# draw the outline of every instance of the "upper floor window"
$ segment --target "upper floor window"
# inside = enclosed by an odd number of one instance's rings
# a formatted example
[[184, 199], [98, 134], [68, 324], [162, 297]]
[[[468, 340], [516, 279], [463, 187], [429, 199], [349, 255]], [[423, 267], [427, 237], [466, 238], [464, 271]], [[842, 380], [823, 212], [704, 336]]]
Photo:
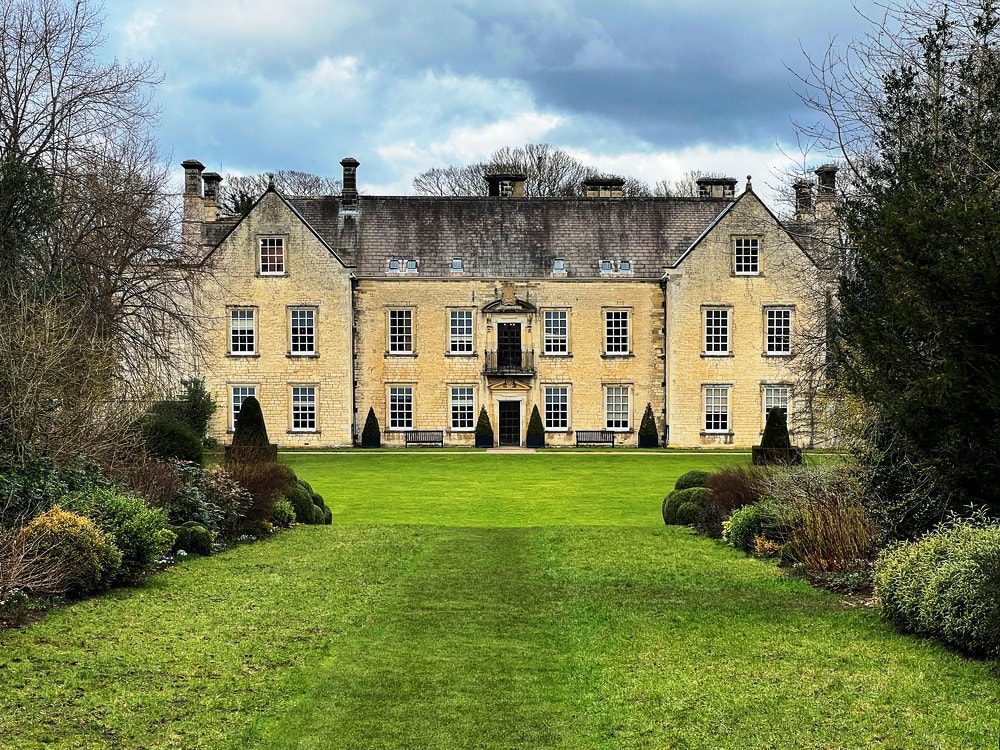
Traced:
[[259, 241], [259, 270], [262, 275], [283, 275], [285, 271], [284, 239], [280, 237], [262, 237]]
[[605, 353], [613, 355], [628, 355], [630, 351], [629, 310], [605, 310]]
[[729, 309], [725, 308], [718, 309], [705, 309], [704, 316], [705, 335], [704, 340], [704, 350], [706, 355], [725, 355], [730, 353]]
[[453, 257], [451, 263], [451, 272], [463, 272], [464, 270], [463, 262], [462, 258], [458, 257]]
[[628, 386], [606, 386], [605, 391], [606, 425], [607, 430], [628, 430], [630, 426], [630, 390]]
[[730, 427], [729, 414], [729, 386], [704, 386], [704, 423], [706, 432], [724, 433], [729, 431]]
[[790, 308], [766, 308], [766, 346], [765, 353], [771, 355], [791, 354], [791, 322], [792, 312]]
[[735, 270], [736, 275], [756, 275], [760, 273], [759, 256], [759, 249], [760, 241], [756, 238], [737, 238], [734, 240]]
[[290, 312], [290, 354], [316, 354], [316, 333], [315, 329], [316, 317], [316, 310], [312, 308], [292, 308]]
[[449, 352], [453, 354], [468, 354], [473, 352], [473, 314], [471, 310], [450, 310]]
[[396, 354], [412, 354], [413, 348], [412, 309], [398, 309], [388, 311], [388, 352]]
[[544, 354], [568, 354], [568, 310], [546, 310], [543, 315], [544, 323]]
[[315, 431], [317, 427], [317, 413], [316, 386], [294, 386], [292, 390], [291, 406], [292, 404], [291, 427], [292, 431]]
[[249, 355], [256, 354], [256, 341], [255, 310], [251, 308], [236, 308], [230, 310], [230, 353], [236, 355]]

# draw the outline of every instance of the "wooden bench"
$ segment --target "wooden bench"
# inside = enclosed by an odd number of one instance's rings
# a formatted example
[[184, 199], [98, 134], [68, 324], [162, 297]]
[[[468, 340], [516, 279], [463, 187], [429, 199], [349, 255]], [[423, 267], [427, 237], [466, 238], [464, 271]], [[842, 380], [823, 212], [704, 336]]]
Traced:
[[605, 445], [609, 447], [614, 447], [614, 432], [606, 430], [576, 430], [576, 447], [585, 446]]
[[405, 433], [405, 446], [415, 445], [428, 446], [436, 446], [443, 447], [444, 434], [443, 430], [413, 430]]

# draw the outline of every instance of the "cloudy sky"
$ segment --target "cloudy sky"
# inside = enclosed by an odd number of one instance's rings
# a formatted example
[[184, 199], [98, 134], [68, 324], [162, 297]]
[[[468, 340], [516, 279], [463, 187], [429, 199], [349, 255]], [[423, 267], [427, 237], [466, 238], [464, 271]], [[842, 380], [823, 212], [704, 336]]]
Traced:
[[847, 0], [640, 0], [598, 1], [544, 0], [489, 2], [464, 0], [106, 0], [109, 54], [152, 59], [162, 72], [160, 139], [175, 161], [196, 157], [218, 172], [254, 172], [287, 168], [339, 176], [339, 159], [348, 154], [360, 159], [359, 186], [367, 193], [408, 193], [413, 176], [428, 167], [483, 159], [498, 146], [548, 141], [605, 170], [654, 181], [677, 178], [688, 169], [712, 170], [767, 183], [783, 148], [795, 154], [793, 120], [803, 116], [788, 68], [803, 68], [803, 48], [820, 53], [832, 37], [856, 36], [864, 24]]

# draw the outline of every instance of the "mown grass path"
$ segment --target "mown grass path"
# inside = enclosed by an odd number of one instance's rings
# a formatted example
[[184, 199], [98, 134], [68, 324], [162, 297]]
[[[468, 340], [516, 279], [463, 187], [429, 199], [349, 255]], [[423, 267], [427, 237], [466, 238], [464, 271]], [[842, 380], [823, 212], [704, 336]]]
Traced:
[[662, 526], [658, 519], [660, 490], [691, 465], [688, 459], [653, 459], [622, 453], [611, 467], [591, 456], [293, 456], [288, 460], [326, 496], [339, 520], [333, 528], [304, 528], [213, 558], [189, 561], [136, 589], [68, 607], [23, 631], [0, 633], [0, 747], [240, 748], [995, 748], [1000, 706], [1000, 675], [994, 665], [963, 659], [931, 643], [896, 634], [870, 610], [856, 608], [711, 541]]

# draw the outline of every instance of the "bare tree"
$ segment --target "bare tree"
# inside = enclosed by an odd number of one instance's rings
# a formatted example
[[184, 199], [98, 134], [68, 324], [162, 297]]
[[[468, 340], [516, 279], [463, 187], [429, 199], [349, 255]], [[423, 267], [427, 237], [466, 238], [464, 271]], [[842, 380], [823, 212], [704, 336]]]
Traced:
[[[198, 275], [206, 271], [199, 248], [184, 245], [176, 239], [177, 204], [149, 130], [157, 114], [150, 104], [157, 77], [149, 65], [99, 61], [102, 16], [88, 0], [0, 0], [0, 56], [5, 64], [0, 87], [0, 258], [5, 273], [0, 286], [4, 320], [0, 322], [0, 360], [13, 363], [0, 380], [1, 449], [19, 453], [34, 448], [60, 456], [84, 450], [110, 456], [134, 447], [121, 442], [123, 425], [131, 425], [148, 401], [148, 391], [174, 378], [175, 344], [196, 345], [199, 326], [188, 300]], [[81, 381], [74, 392], [68, 373]], [[70, 414], [80, 427], [69, 429]]]
[[[427, 170], [414, 178], [413, 187], [418, 194], [445, 196], [474, 196], [487, 194], [486, 174], [504, 172], [522, 173], [526, 176], [525, 197], [570, 197], [582, 194], [582, 182], [589, 178], [608, 175], [595, 167], [584, 164], [567, 152], [547, 144], [527, 144], [519, 147], [503, 147], [494, 152], [488, 161], [461, 166], [455, 165]], [[652, 194], [647, 184], [634, 178], [626, 178], [623, 190], [626, 196], [641, 197]]]
[[339, 195], [342, 188], [342, 180], [294, 170], [279, 170], [273, 173], [261, 173], [250, 175], [227, 174], [221, 185], [221, 204], [223, 213], [230, 215], [245, 215], [256, 201], [267, 189], [271, 182], [283, 194], [291, 196], [316, 196]]

